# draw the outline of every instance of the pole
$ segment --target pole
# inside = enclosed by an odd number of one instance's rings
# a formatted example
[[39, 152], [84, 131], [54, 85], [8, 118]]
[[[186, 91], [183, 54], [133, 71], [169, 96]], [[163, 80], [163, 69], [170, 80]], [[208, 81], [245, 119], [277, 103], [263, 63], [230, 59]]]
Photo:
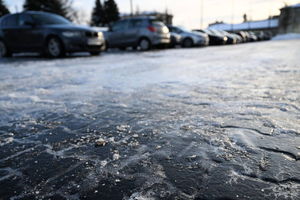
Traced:
[[201, 0], [201, 26], [202, 30], [204, 27], [203, 23], [204, 9], [204, 0]]
[[132, 0], [130, 0], [130, 4], [131, 16], [133, 16], [133, 4]]
[[232, 2], [232, 9], [231, 22], [231, 30], [233, 33], [234, 27], [234, 2], [235, 4], [234, 0], [232, 0], [231, 4]]

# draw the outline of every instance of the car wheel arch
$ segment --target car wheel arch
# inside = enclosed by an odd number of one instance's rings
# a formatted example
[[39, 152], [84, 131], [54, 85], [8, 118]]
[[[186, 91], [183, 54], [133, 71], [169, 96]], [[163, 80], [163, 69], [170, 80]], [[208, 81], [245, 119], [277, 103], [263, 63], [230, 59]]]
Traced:
[[149, 37], [145, 36], [141, 36], [141, 38], [140, 36], [137, 42], [138, 45], [140, 41], [144, 39], [148, 40], [150, 43], [151, 45], [152, 43]]
[[147, 40], [149, 43], [149, 49], [151, 49], [152, 45], [152, 43], [149, 37], [145, 36], [141, 36], [138, 40], [136, 47], [137, 45], [137, 48], [142, 40]]
[[58, 39], [61, 43], [63, 47], [63, 49], [65, 49], [65, 45], [63, 41], [58, 35], [54, 34], [50, 34], [46, 36], [44, 41], [44, 45], [46, 45], [48, 41], [52, 38], [54, 38]]
[[193, 38], [189, 36], [188, 36], [184, 38], [183, 37], [181, 44], [184, 45], [185, 41], [190, 40], [192, 42], [192, 46], [193, 46], [195, 42]]
[[188, 37], [183, 38], [182, 42], [183, 40], [183, 42], [187, 40], [191, 40], [194, 44], [194, 39], [192, 37], [188, 36]]
[[49, 55], [47, 51], [48, 51], [47, 48], [48, 43], [50, 39], [54, 38], [58, 40], [61, 46], [62, 50], [62, 55], [60, 56], [64, 56], [66, 52], [65, 44], [64, 43], [62, 39], [57, 35], [53, 34], [50, 34], [45, 38], [44, 43], [44, 48], [42, 52], [48, 57]]

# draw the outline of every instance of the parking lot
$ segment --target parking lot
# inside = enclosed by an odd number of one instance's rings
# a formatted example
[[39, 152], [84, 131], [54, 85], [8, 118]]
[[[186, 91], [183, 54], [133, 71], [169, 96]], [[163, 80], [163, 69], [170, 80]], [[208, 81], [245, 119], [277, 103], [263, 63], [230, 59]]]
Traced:
[[173, 199], [192, 199], [207, 200], [236, 199], [251, 200], [276, 199], [300, 200], [300, 64], [299, 60], [300, 40], [270, 41], [228, 46], [182, 49], [158, 50], [146, 52], [130, 51], [112, 51], [93, 57], [82, 55], [53, 60], [36, 57], [21, 56], [0, 60], [0, 199], [108, 199], [112, 200]]

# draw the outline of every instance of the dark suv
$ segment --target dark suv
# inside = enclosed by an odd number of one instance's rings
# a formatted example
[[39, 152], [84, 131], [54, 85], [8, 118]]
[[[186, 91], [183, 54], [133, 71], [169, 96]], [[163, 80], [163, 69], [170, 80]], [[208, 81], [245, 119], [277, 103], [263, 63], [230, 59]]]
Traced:
[[0, 57], [7, 57], [12, 55], [12, 53], [29, 52], [38, 52], [50, 57], [61, 57], [67, 52], [78, 52], [85, 51], [89, 52], [93, 55], [99, 55], [104, 44], [104, 38], [102, 33], [88, 27], [84, 27], [73, 24], [63, 17], [50, 13], [29, 11], [29, 12], [7, 15], [0, 19]]

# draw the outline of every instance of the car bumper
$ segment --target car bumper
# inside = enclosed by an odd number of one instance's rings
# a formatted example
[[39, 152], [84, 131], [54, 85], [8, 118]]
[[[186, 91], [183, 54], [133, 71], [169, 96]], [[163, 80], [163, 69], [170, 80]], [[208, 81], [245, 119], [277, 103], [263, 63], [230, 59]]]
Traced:
[[203, 39], [195, 41], [194, 45], [195, 43], [195, 46], [208, 46], [209, 44], [209, 39], [207, 38], [203, 38]]
[[103, 46], [104, 46], [104, 39], [102, 38], [92, 37], [94, 38], [64, 38], [63, 41], [65, 48], [65, 49], [67, 52], [71, 52], [92, 51], [101, 51]]
[[168, 44], [171, 42], [171, 37], [169, 36], [157, 36], [152, 38], [152, 43], [153, 45]]

